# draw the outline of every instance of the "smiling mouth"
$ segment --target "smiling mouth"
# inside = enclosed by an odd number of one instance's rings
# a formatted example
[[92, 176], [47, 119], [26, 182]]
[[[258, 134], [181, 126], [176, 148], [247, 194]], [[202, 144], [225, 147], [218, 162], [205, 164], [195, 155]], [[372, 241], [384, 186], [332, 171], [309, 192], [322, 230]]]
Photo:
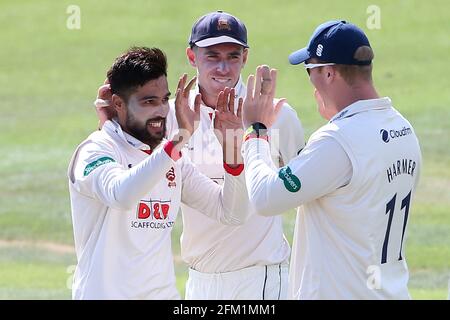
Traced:
[[164, 124], [165, 119], [154, 119], [156, 120], [151, 120], [147, 121], [147, 126], [154, 128], [162, 128]]
[[223, 79], [225, 78], [219, 78], [213, 77], [212, 79], [215, 81], [220, 82], [218, 83], [224, 84], [232, 80], [228, 78]]

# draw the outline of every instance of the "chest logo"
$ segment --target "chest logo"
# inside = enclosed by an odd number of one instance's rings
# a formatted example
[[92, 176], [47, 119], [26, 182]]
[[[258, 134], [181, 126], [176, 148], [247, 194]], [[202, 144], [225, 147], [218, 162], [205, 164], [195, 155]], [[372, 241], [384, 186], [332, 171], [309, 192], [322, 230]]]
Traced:
[[176, 182], [174, 181], [176, 177], [174, 167], [170, 167], [172, 168], [166, 173], [166, 177], [168, 181], [168, 187], [176, 187]]

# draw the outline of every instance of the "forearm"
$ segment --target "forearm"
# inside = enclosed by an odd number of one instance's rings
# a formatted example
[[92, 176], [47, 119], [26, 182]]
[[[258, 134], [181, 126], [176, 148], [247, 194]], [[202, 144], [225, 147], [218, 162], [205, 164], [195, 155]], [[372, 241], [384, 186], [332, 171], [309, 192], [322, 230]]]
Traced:
[[232, 146], [228, 146], [225, 142], [222, 148], [223, 154], [223, 160], [228, 166], [232, 168], [236, 168], [242, 165], [243, 165], [244, 161], [241, 153], [242, 143], [239, 141], [235, 141]]
[[[220, 195], [221, 199], [218, 210], [219, 212], [220, 221], [225, 224], [234, 225], [241, 225], [247, 220], [251, 210], [250, 202], [249, 202], [244, 173], [237, 175], [226, 173], [223, 187]], [[242, 170], [240, 166], [236, 173]]]
[[246, 221], [249, 211], [249, 203], [245, 183], [245, 178], [243, 172], [243, 165], [233, 169], [225, 164], [224, 165], [226, 171], [224, 183], [222, 187], [203, 174], [199, 172], [197, 168], [190, 163], [184, 163], [183, 168], [183, 179], [182, 202], [192, 208], [196, 209], [210, 218], [226, 225], [240, 225]]
[[283, 212], [279, 210], [280, 206], [276, 203], [282, 199], [270, 196], [272, 192], [271, 188], [278, 178], [278, 176], [270, 155], [270, 147], [268, 141], [261, 139], [254, 138], [244, 143], [244, 163], [246, 168], [245, 175], [248, 194], [249, 199], [259, 214], [266, 215], [276, 215]]
[[308, 144], [303, 152], [279, 170], [274, 168], [271, 160], [269, 144], [261, 139], [251, 139], [244, 144], [244, 157], [246, 181], [250, 200], [259, 214], [268, 216], [282, 213], [290, 209], [319, 198], [347, 185], [352, 179], [352, 163], [347, 154], [337, 141], [329, 137], [319, 137], [313, 142]]
[[109, 206], [124, 209], [128, 209], [132, 207], [160, 182], [164, 177], [165, 173], [174, 165], [174, 161], [169, 155], [169, 153], [174, 153], [170, 143], [166, 143], [165, 147], [160, 149], [132, 168], [128, 170], [119, 169], [107, 170], [103, 170], [100, 176], [95, 179], [94, 192], [99, 198]]

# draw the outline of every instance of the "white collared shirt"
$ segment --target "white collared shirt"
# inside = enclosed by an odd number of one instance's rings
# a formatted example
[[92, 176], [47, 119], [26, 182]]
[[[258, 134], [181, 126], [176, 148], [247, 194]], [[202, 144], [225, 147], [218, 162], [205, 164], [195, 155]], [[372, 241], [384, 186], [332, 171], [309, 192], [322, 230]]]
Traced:
[[[269, 265], [287, 262], [290, 254], [290, 246], [283, 233], [282, 220], [281, 216], [265, 217], [252, 213], [247, 222], [241, 226], [225, 226], [211, 219], [204, 219], [198, 211], [186, 205], [182, 205], [183, 221], [183, 233], [181, 239], [181, 254], [183, 259], [191, 268], [200, 272], [209, 273], [229, 272], [257, 265]], [[222, 149], [213, 131], [215, 114], [212, 108], [202, 104], [201, 109], [200, 125], [188, 143], [186, 153], [200, 171], [219, 184], [223, 183], [224, 174]], [[304, 132], [296, 113], [288, 104], [284, 104], [277, 120], [270, 131], [273, 160], [278, 165], [287, 162], [298, 154], [304, 146]], [[174, 134], [177, 129], [173, 98], [170, 102], [171, 108], [167, 123], [169, 136]], [[235, 88], [237, 97], [245, 97], [246, 87], [240, 79]], [[190, 93], [190, 105], [192, 109], [195, 96], [199, 91], [198, 84]], [[235, 111], [237, 107], [238, 98], [236, 99]]]
[[289, 299], [409, 299], [407, 286], [408, 272], [405, 256], [404, 242], [410, 203], [418, 182], [421, 160], [421, 154], [418, 140], [410, 123], [392, 106], [389, 98], [356, 101], [334, 116], [329, 123], [313, 133], [303, 151], [279, 172], [273, 169], [267, 143], [261, 139], [251, 139], [244, 143], [244, 161], [246, 168], [246, 181], [251, 201], [262, 215], [280, 214], [285, 210], [299, 206], [296, 223], [292, 253], [289, 283]]
[[101, 131], [96, 131], [78, 146], [70, 162], [68, 172], [75, 246], [78, 263], [74, 276], [73, 291], [73, 299], [177, 299], [179, 296], [176, 285], [171, 247], [171, 234], [181, 202], [185, 203], [208, 215], [202, 217], [227, 224], [242, 224], [246, 218], [245, 213], [236, 209], [248, 206], [243, 174], [235, 177], [227, 173], [225, 177], [225, 183], [222, 188], [198, 171], [188, 158], [174, 159], [169, 157], [171, 142], [163, 143], [148, 155], [149, 147], [121, 130], [120, 125], [114, 121], [106, 121]]

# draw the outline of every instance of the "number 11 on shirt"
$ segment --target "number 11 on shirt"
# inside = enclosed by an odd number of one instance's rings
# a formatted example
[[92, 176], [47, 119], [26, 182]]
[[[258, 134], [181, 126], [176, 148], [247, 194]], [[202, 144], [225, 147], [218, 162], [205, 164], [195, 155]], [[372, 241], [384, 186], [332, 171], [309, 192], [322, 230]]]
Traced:
[[[387, 263], [387, 252], [390, 232], [392, 220], [394, 213], [397, 194], [395, 194], [391, 200], [386, 204], [386, 214], [390, 213], [388, 221], [387, 228], [384, 240], [382, 252], [381, 264]], [[406, 197], [402, 200], [401, 205], [401, 210], [405, 209], [403, 227], [401, 241], [399, 256], [398, 260], [402, 260], [402, 256], [401, 254], [404, 236], [405, 230], [406, 228], [409, 211], [411, 196], [411, 190]]]

